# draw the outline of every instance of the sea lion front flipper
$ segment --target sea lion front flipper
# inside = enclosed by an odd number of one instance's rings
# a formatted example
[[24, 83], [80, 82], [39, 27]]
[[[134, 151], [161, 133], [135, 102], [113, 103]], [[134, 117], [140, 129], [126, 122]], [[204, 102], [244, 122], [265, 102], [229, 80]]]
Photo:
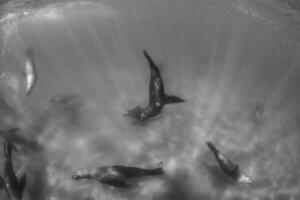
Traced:
[[131, 110], [129, 111], [136, 111], [141, 109], [141, 106], [139, 105], [137, 106]]
[[135, 108], [128, 110], [125, 114], [124, 112], [123, 116], [129, 116], [133, 115], [141, 110], [142, 110], [140, 105], [138, 106], [136, 106]]
[[128, 187], [131, 185], [129, 184], [125, 181], [121, 179], [115, 178], [103, 178], [98, 182], [109, 185], [116, 187], [124, 187], [122, 188]]
[[24, 189], [26, 184], [27, 176], [28, 175], [24, 174], [19, 181], [19, 191], [22, 192], [23, 192]]

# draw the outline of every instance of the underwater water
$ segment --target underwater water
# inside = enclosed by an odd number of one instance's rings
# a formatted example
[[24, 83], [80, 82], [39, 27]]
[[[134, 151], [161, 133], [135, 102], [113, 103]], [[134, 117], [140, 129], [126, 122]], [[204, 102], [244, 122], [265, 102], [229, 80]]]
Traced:
[[[24, 193], [24, 199], [29, 200], [126, 200], [267, 200], [300, 200], [300, 146], [300, 97], [299, 93], [300, 79], [300, 30], [300, 1], [260, 0], [223, 1], [219, 0], [151, 0], [38, 1], [4, 1], [0, 11], [0, 73], [0, 126], [1, 130], [14, 126], [22, 127], [22, 136], [28, 140], [36, 141], [42, 148], [34, 149], [22, 145], [20, 151], [13, 154], [14, 166], [17, 172], [27, 174], [27, 182]], [[166, 175], [140, 180], [135, 188], [129, 190], [107, 187], [95, 181], [75, 181], [70, 178], [76, 169], [91, 169], [100, 166], [116, 164], [152, 168], [162, 161]], [[148, 105], [149, 66], [142, 52], [146, 49], [160, 68], [167, 93], [174, 94], [185, 99], [185, 103], [165, 106], [161, 114], [145, 123], [138, 123], [131, 119], [123, 116], [126, 111], [138, 105]], [[253, 179], [253, 183], [249, 185], [235, 183], [223, 174], [205, 143], [212, 140], [224, 154], [239, 164], [242, 171]], [[24, 53], [27, 48], [33, 48], [38, 76], [37, 83], [30, 95], [26, 95], [22, 72], [25, 60]], [[0, 170], [3, 165], [3, 152], [0, 148]], [[3, 189], [0, 193], [0, 199], [7, 199]]]

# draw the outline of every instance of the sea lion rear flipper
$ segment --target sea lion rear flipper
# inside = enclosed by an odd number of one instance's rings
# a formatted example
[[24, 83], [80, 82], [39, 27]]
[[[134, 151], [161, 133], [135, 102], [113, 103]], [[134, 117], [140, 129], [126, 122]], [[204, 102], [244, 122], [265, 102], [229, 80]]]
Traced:
[[141, 110], [141, 106], [139, 106], [141, 105], [137, 106], [134, 108], [127, 111], [127, 113], [124, 113], [123, 116], [128, 116], [132, 113], [137, 112], [139, 110]]
[[162, 167], [158, 167], [160, 168], [151, 169], [153, 170], [149, 170], [144, 174], [147, 175], [161, 175], [165, 173]]
[[136, 111], [141, 109], [141, 106], [139, 105], [137, 106], [130, 111]]
[[161, 161], [155, 166], [159, 167], [163, 167], [164, 163], [165, 162]]
[[23, 192], [24, 188], [26, 184], [27, 176], [28, 175], [24, 174], [19, 181], [19, 191], [22, 192]]
[[165, 95], [164, 100], [164, 104], [181, 103], [186, 101], [180, 98], [181, 97], [173, 96]]

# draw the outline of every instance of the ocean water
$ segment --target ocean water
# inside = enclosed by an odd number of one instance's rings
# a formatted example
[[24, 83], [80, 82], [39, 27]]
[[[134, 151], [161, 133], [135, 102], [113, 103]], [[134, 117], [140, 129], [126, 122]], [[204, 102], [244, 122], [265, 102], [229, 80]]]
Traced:
[[[13, 154], [15, 171], [19, 173], [26, 173], [28, 177], [23, 199], [30, 200], [199, 200], [300, 200], [299, 166], [300, 162], [300, 123], [299, 91], [300, 81], [300, 12], [300, 1], [234, 0], [144, 0], [38, 1], [3, 1], [0, 12], [0, 67], [1, 73], [0, 84], [0, 129], [16, 126], [22, 127], [22, 135], [26, 140], [35, 141], [43, 148], [35, 149], [20, 145], [20, 151]], [[162, 161], [166, 174], [160, 177], [142, 179], [130, 190], [107, 187], [95, 181], [73, 181], [70, 176], [76, 169], [89, 169], [112, 164], [152, 168]], [[185, 103], [165, 106], [161, 114], [145, 123], [139, 123], [123, 116], [126, 111], [138, 105], [148, 105], [149, 67], [142, 50], [147, 50], [160, 69], [167, 93], [185, 98]], [[252, 185], [237, 184], [223, 174], [205, 143], [211, 140], [228, 157], [239, 164], [242, 171], [253, 179]], [[26, 96], [23, 74], [25, 58], [25, 50], [33, 47], [37, 69], [38, 80], [31, 94]], [[0, 154], [0, 168], [2, 173], [3, 153], [1, 149]], [[0, 193], [0, 199], [8, 199], [3, 189]]]

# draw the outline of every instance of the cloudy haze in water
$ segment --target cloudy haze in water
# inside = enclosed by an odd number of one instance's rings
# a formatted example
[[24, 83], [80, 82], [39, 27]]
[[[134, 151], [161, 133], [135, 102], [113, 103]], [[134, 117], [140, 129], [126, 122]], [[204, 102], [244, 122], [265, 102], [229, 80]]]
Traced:
[[[16, 172], [26, 172], [28, 177], [24, 195], [25, 200], [58, 200], [63, 199], [110, 200], [185, 200], [208, 199], [216, 200], [265, 199], [283, 200], [300, 198], [299, 167], [300, 162], [299, 137], [300, 103], [299, 87], [300, 83], [299, 6], [296, 1], [232, 1], [204, 0], [176, 1], [101, 0], [78, 2], [45, 1], [11, 2], [2, 6], [0, 32], [0, 83], [0, 129], [18, 125], [23, 129], [22, 136], [28, 140], [38, 142], [43, 148], [34, 149], [22, 146], [20, 152], [13, 154]], [[143, 179], [131, 190], [109, 188], [94, 181], [72, 181], [71, 176], [75, 170], [115, 164], [152, 168], [162, 161], [166, 175], [159, 177]], [[166, 106], [160, 115], [142, 124], [122, 116], [126, 111], [138, 105], [145, 106], [148, 100], [149, 66], [142, 53], [145, 48], [160, 68], [167, 93], [176, 95], [185, 99], [185, 103]], [[251, 185], [236, 184], [223, 174], [205, 143], [210, 139], [226, 156], [239, 163], [243, 172], [255, 180]], [[22, 72], [27, 48], [33, 48], [39, 79], [31, 95], [26, 95]], [[3, 153], [1, 149], [0, 154], [1, 172], [3, 164]], [[0, 199], [6, 199], [5, 192], [0, 191]]]

